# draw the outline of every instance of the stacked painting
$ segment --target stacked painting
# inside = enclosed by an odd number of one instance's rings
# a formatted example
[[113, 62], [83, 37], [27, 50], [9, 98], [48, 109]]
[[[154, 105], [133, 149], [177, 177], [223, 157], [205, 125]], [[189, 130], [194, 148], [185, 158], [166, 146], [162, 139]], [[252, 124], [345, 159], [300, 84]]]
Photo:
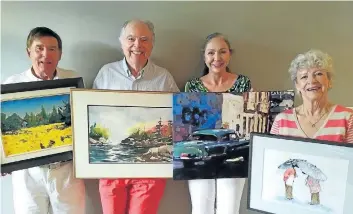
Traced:
[[221, 93], [177, 93], [173, 94], [173, 179], [178, 180], [205, 179], [220, 178], [247, 177], [248, 173], [249, 145], [250, 137], [250, 132], [265, 133], [269, 133], [274, 119], [277, 114], [285, 110], [293, 107], [294, 101], [294, 91], [270, 91], [268, 92], [248, 92], [243, 94]]

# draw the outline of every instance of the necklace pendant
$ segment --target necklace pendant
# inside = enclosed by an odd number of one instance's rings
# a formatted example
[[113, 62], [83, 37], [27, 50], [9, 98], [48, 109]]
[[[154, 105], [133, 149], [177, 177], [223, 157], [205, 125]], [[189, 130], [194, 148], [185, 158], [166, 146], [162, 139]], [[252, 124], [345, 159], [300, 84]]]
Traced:
[[312, 128], [316, 127], [315, 126], [315, 124], [312, 124]]

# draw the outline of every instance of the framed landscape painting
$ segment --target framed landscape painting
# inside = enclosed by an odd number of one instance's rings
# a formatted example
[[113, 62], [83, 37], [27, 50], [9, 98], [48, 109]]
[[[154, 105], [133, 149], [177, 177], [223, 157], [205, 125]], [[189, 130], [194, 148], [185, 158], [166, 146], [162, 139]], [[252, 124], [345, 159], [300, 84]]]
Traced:
[[141, 92], [85, 89], [86, 90], [75, 89], [71, 90], [73, 118], [74, 142], [74, 154], [75, 174], [77, 178], [168, 178], [172, 177], [172, 119], [172, 93], [154, 92]]
[[250, 132], [257, 132], [266, 133], [270, 131], [274, 117], [280, 112], [293, 107], [294, 95], [294, 91], [265, 91], [261, 92], [247, 92], [242, 94], [224, 93], [174, 93], [173, 99], [173, 179], [178, 180], [207, 179], [223, 178], [248, 177], [248, 172], [249, 148]]
[[9, 173], [14, 171], [47, 164], [60, 161], [72, 160], [72, 134], [71, 123], [70, 88], [80, 88], [84, 87], [82, 78], [71, 78], [69, 79], [54, 80], [7, 84], [1, 85], [1, 173]]
[[339, 214], [350, 214], [353, 209], [353, 205], [351, 201], [353, 194], [353, 145], [348, 143], [340, 143], [304, 138], [289, 137], [272, 135], [260, 133], [252, 133], [250, 144], [249, 180], [248, 197], [248, 208], [265, 213], [284, 213], [293, 214], [300, 213], [305, 214], [318, 213], [326, 214], [330, 213]]

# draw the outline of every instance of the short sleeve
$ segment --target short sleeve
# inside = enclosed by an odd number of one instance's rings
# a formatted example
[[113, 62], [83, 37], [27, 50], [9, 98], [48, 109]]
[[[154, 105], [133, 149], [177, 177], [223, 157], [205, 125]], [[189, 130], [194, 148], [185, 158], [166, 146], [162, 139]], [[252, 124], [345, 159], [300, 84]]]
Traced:
[[180, 92], [180, 91], [173, 77], [169, 72], [168, 75], [169, 73], [168, 78], [168, 83], [170, 87], [170, 91], [173, 92]]
[[94, 80], [92, 88], [95, 89], [100, 89], [102, 88], [103, 78], [104, 67], [102, 67], [99, 71], [95, 79]]
[[246, 77], [246, 84], [245, 82], [244, 92], [249, 92], [252, 88], [252, 86], [250, 78]]
[[279, 135], [279, 127], [280, 129], [279, 122], [279, 117], [278, 115], [276, 116], [271, 128], [270, 133], [270, 134]]
[[190, 81], [188, 81], [185, 86], [184, 91], [186, 92], [190, 92], [190, 88], [191, 84]]
[[346, 132], [346, 142], [349, 143], [353, 143], [353, 114], [351, 114], [348, 120], [348, 124]]
[[20, 78], [16, 75], [12, 75], [14, 76], [11, 76], [4, 80], [1, 84], [9, 84], [19, 82], [16, 80]]

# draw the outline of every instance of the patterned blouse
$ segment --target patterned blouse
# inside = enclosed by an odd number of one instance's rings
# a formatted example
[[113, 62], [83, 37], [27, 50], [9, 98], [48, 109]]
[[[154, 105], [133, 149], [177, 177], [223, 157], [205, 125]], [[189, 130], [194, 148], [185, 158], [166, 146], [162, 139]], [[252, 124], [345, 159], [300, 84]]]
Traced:
[[[246, 92], [251, 90], [251, 83], [250, 79], [246, 76], [239, 74], [241, 75], [238, 75], [237, 79], [232, 87], [227, 90], [226, 92], [234, 92], [239, 93]], [[204, 85], [200, 78], [193, 78], [186, 83], [185, 88], [185, 92], [209, 92], [207, 88]]]

